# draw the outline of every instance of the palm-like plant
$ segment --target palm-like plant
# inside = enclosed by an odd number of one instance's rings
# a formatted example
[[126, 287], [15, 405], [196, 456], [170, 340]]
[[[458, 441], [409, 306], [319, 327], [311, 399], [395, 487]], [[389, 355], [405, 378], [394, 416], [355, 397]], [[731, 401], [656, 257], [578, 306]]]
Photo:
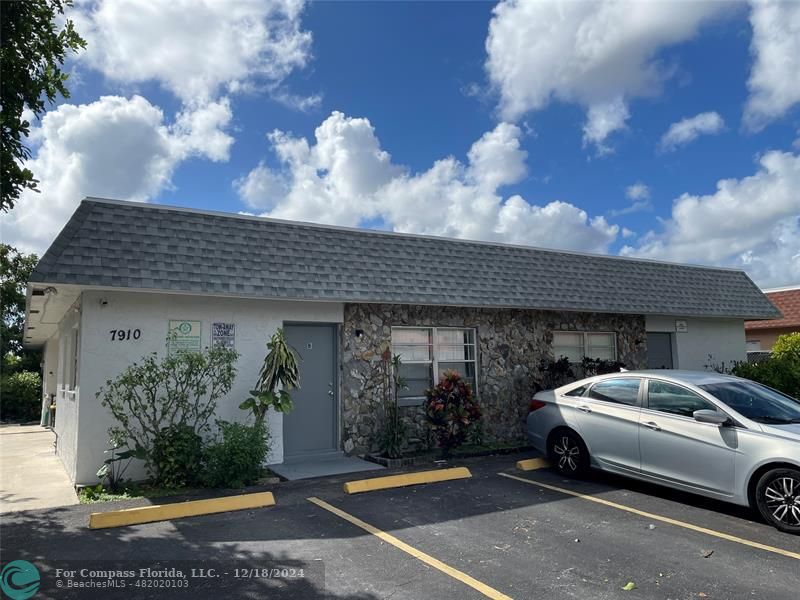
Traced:
[[285, 413], [291, 411], [293, 406], [289, 391], [300, 388], [299, 381], [299, 372], [296, 352], [288, 345], [282, 328], [278, 328], [267, 343], [268, 352], [261, 369], [255, 389], [250, 391], [252, 396], [239, 405], [242, 410], [251, 410], [258, 425], [262, 424], [267, 412], [270, 407], [279, 412]]

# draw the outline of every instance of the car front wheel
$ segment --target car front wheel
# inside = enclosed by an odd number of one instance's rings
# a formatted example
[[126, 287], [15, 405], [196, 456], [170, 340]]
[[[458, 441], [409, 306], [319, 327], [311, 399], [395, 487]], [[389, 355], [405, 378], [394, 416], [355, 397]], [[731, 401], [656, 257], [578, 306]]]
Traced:
[[778, 468], [766, 472], [759, 480], [756, 490], [756, 502], [758, 510], [767, 522], [783, 532], [800, 534], [800, 470], [789, 468]]
[[588, 451], [582, 439], [572, 431], [564, 429], [553, 433], [551, 437], [548, 452], [551, 463], [560, 473], [572, 477], [582, 477], [588, 472], [590, 463]]

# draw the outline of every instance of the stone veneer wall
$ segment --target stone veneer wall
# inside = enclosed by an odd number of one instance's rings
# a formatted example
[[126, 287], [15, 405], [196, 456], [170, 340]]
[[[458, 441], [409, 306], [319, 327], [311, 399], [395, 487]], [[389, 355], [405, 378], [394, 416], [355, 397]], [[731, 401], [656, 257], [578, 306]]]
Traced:
[[[646, 342], [644, 316], [524, 310], [372, 304], [346, 304], [342, 331], [342, 443], [346, 453], [359, 453], [376, 450], [383, 402], [381, 364], [381, 352], [391, 341], [391, 326], [442, 326], [475, 328], [477, 335], [479, 401], [483, 409], [483, 437], [488, 442], [520, 442], [525, 440], [525, 418], [538, 374], [540, 360], [551, 353], [552, 331], [557, 330], [616, 332], [618, 359], [630, 368], [646, 368]], [[421, 407], [401, 407], [403, 417], [409, 425], [409, 436], [427, 442], [429, 438]], [[362, 336], [356, 337], [356, 330], [364, 331]]]

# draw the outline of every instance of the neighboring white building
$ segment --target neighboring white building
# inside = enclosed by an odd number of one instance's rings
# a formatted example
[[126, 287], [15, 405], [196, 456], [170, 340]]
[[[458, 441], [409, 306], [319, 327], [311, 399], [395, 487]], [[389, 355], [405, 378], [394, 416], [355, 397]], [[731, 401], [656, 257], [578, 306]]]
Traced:
[[[218, 418], [243, 419], [239, 405], [254, 384], [271, 334], [281, 326], [302, 354], [301, 385], [292, 414], [270, 414], [273, 464], [295, 457], [362, 451], [374, 442], [375, 420], [366, 401], [366, 376], [386, 341], [405, 356], [406, 367], [421, 391], [439, 377], [436, 371], [454, 367], [476, 383], [491, 436], [519, 438], [532, 375], [543, 354], [561, 347], [565, 353], [617, 359], [632, 367], [703, 369], [707, 364], [745, 360], [744, 320], [777, 318], [780, 314], [743, 272], [458, 240], [331, 227], [111, 200], [85, 199], [38, 265], [29, 284], [25, 344], [44, 349], [44, 393], [56, 400], [57, 451], [75, 484], [92, 484], [104, 457], [111, 418], [95, 396], [105, 382], [148, 353], [163, 353], [170, 322], [189, 322], [199, 329], [200, 347], [210, 346], [215, 324], [233, 325], [233, 343], [240, 356], [234, 389], [218, 406]], [[411, 423], [419, 422], [419, 393], [409, 393], [402, 403]]]

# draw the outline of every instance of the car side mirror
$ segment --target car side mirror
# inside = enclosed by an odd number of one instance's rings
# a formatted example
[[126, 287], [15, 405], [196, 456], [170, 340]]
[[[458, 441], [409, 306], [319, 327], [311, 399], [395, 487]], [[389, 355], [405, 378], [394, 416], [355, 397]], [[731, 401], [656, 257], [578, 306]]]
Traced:
[[727, 424], [729, 421], [729, 417], [723, 413], [713, 410], [707, 409], [703, 409], [692, 412], [694, 419], [699, 422], [712, 424], [720, 426]]

